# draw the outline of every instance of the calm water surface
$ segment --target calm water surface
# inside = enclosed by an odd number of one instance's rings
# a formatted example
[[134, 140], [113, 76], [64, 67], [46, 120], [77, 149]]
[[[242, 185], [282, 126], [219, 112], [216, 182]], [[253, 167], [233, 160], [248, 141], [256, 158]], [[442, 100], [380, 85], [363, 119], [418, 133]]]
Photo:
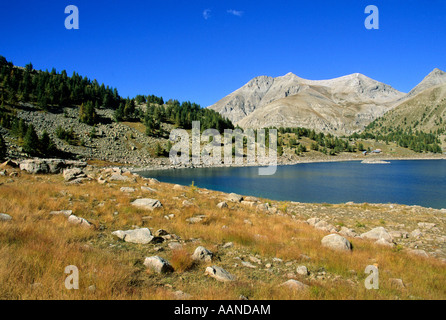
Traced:
[[358, 203], [366, 202], [371, 203], [394, 203], [437, 208], [446, 208], [446, 160], [408, 160], [406, 161], [393, 161], [389, 164], [363, 164], [357, 161], [351, 162], [317, 163], [299, 164], [291, 166], [279, 166], [276, 173], [271, 176], [259, 176], [257, 167], [225, 168], [209, 168], [149, 171], [141, 174], [147, 177], [153, 177], [163, 182], [190, 185], [193, 181], [196, 186], [209, 189], [255, 196], [277, 200], [287, 200], [300, 202], [321, 203], [344, 203], [350, 201]]

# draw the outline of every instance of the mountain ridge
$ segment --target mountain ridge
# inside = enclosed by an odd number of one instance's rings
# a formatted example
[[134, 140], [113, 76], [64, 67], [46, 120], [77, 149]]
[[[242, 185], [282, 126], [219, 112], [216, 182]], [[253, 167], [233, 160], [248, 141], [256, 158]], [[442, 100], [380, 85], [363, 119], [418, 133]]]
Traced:
[[[310, 80], [302, 78], [290, 72], [283, 76], [277, 77], [260, 76], [251, 79], [247, 84], [207, 108], [215, 110], [235, 123], [243, 127], [292, 126], [301, 126], [316, 125], [316, 129], [336, 133], [340, 132], [347, 133], [363, 128], [367, 125], [362, 119], [374, 120], [377, 116], [381, 115], [390, 107], [389, 102], [405, 97], [405, 93], [400, 92], [390, 86], [358, 73], [336, 78], [323, 80]], [[321, 119], [308, 123], [302, 119], [298, 121], [287, 121], [288, 115], [292, 118], [308, 113], [309, 109], [314, 109], [312, 113]], [[332, 117], [339, 114], [345, 114], [355, 125], [347, 126]], [[267, 108], [271, 103], [279, 115], [271, 115]], [[289, 103], [293, 100], [296, 102], [305, 100], [305, 104], [298, 104], [296, 109]], [[324, 115], [324, 108], [332, 111]], [[261, 112], [266, 112], [269, 116], [264, 118]], [[291, 98], [296, 95], [300, 95], [302, 99]], [[269, 121], [274, 118], [282, 119], [283, 124], [279, 120]], [[277, 108], [278, 103], [282, 103], [282, 108]], [[282, 110], [287, 116], [281, 117]], [[353, 104], [360, 107], [352, 109]], [[306, 109], [304, 113], [299, 107]], [[330, 122], [337, 123], [334, 127]], [[290, 102], [283, 100], [289, 98]], [[291, 110], [295, 109], [295, 114]]]
[[314, 80], [304, 79], [290, 72], [283, 76], [275, 77], [263, 76], [255, 77], [243, 86], [209, 107], [243, 128], [278, 127], [291, 127], [302, 126], [339, 135], [352, 133], [363, 130], [369, 124], [408, 99], [432, 87], [446, 83], [446, 73], [436, 67], [413, 89], [408, 93], [400, 92], [391, 86], [373, 79], [360, 73], [354, 73], [332, 79]]

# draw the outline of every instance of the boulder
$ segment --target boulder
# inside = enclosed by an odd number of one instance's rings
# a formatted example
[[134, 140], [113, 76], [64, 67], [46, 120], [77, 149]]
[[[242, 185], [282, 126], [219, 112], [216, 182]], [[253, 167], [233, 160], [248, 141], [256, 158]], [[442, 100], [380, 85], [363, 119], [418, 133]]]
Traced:
[[314, 226], [316, 229], [329, 232], [335, 232], [335, 227], [325, 221], [321, 220], [322, 221], [317, 222]]
[[188, 222], [192, 224], [202, 222], [205, 217], [206, 219], [206, 216], [204, 215], [200, 215], [198, 216], [197, 216], [186, 219], [186, 222]]
[[390, 242], [392, 241], [392, 237], [387, 231], [384, 227], [377, 227], [365, 233], [361, 234], [361, 237], [366, 239], [377, 240], [383, 239], [388, 242]]
[[107, 180], [112, 181], [124, 181], [126, 182], [131, 180], [131, 178], [120, 174], [114, 174]]
[[50, 215], [63, 215], [67, 217], [71, 216], [73, 213], [73, 211], [71, 210], [63, 210], [59, 211], [52, 211], [51, 210]]
[[243, 199], [243, 197], [237, 194], [233, 193], [232, 193], [227, 196], [227, 200], [233, 202], [241, 202]]
[[151, 269], [158, 273], [166, 273], [173, 272], [173, 268], [169, 263], [168, 261], [158, 256], [153, 256], [151, 257], [146, 257], [144, 261], [144, 264], [146, 267]]
[[154, 209], [163, 207], [160, 201], [155, 199], [144, 198], [142, 199], [137, 199], [130, 204], [133, 205], [133, 206], [144, 209], [153, 211]]
[[4, 213], [0, 213], [0, 221], [8, 221], [12, 220], [12, 217], [9, 215]]
[[74, 215], [70, 215], [68, 218], [68, 222], [72, 224], [79, 225], [83, 227], [91, 228], [91, 223], [86, 220], [86, 219], [78, 217]]
[[24, 171], [26, 171], [31, 174], [44, 174], [49, 173], [49, 167], [47, 163], [43, 161], [39, 160], [26, 160], [20, 163], [20, 169]]
[[120, 190], [122, 192], [128, 193], [132, 193], [135, 192], [135, 189], [130, 187], [121, 187]]
[[152, 242], [153, 238], [151, 231], [147, 228], [140, 228], [142, 229], [137, 229], [124, 231], [120, 230], [112, 232], [112, 235], [116, 236], [126, 242], [138, 244], [147, 244], [151, 242]]
[[305, 266], [298, 266], [296, 270], [296, 271], [299, 275], [303, 275], [305, 276], [309, 274], [308, 268]]
[[242, 261], [241, 264], [245, 267], [253, 269], [256, 269], [257, 267], [251, 263], [246, 261]]
[[198, 261], [211, 262], [213, 257], [213, 253], [202, 246], [200, 246], [196, 248], [192, 256], [192, 259], [196, 261]]
[[312, 226], [314, 226], [321, 220], [318, 218], [311, 218], [307, 220], [307, 223]]
[[342, 227], [341, 228], [341, 229], [339, 233], [342, 235], [349, 237], [356, 237], [357, 235], [357, 233], [352, 229], [348, 228], [344, 226]]
[[72, 181], [81, 178], [85, 178], [87, 177], [81, 168], [74, 168], [72, 169], [65, 169], [63, 172], [63, 176], [66, 182]]
[[223, 201], [224, 202], [221, 202], [217, 204], [217, 207], [221, 209], [226, 208], [228, 208], [228, 204], [227, 203]]
[[63, 169], [72, 168], [83, 168], [87, 166], [87, 162], [76, 161], [57, 159], [28, 159], [20, 162], [20, 169], [32, 174], [56, 174], [60, 173]]
[[218, 281], [224, 282], [235, 281], [236, 277], [231, 274], [222, 268], [217, 266], [213, 266], [211, 267], [207, 267], [205, 271], [205, 274], [210, 276], [217, 280]]
[[352, 250], [352, 246], [350, 242], [348, 240], [341, 236], [337, 234], [331, 234], [326, 236], [321, 240], [322, 247], [323, 246], [332, 249], [342, 251], [350, 251]]

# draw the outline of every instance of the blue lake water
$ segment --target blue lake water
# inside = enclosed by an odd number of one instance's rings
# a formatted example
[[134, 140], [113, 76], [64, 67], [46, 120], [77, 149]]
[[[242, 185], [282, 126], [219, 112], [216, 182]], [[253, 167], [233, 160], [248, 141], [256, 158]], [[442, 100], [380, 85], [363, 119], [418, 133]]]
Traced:
[[163, 182], [185, 185], [190, 185], [193, 181], [196, 186], [230, 193], [231, 192], [276, 200], [284, 200], [314, 203], [344, 203], [350, 201], [357, 203], [394, 203], [430, 207], [439, 209], [446, 208], [446, 160], [406, 160], [404, 161], [390, 161], [390, 164], [364, 164], [358, 161], [348, 162], [314, 163], [306, 163], [289, 166], [279, 166], [276, 173], [271, 176], [259, 176], [257, 167], [223, 168], [207, 168], [149, 171], [140, 174], [144, 176], [156, 178]]

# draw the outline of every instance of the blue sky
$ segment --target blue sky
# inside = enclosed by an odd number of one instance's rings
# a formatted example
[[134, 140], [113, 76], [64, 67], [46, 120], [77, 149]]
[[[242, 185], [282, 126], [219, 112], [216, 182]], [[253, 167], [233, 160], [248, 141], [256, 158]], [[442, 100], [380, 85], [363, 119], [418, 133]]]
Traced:
[[[170, 0], [154, 1], [73, 0], [41, 1], [17, 0], [0, 2], [0, 54], [21, 67], [31, 61], [36, 69], [65, 69], [70, 75], [73, 70], [118, 89], [123, 97], [139, 94], [154, 94], [168, 98], [194, 101], [204, 106], [210, 105], [259, 75], [280, 76], [290, 72], [307, 79], [326, 79], [359, 72], [390, 85], [406, 93], [436, 67], [446, 71], [446, 0], [417, 1], [413, 0], [373, 0], [306, 1], [296, 0], [256, 1], [206, 0], [174, 1]], [[380, 13], [380, 30], [367, 30], [364, 26], [365, 15], [364, 10], [367, 5], [377, 5]], [[71, 3], [79, 8], [80, 30], [65, 30], [65, 7]]]

